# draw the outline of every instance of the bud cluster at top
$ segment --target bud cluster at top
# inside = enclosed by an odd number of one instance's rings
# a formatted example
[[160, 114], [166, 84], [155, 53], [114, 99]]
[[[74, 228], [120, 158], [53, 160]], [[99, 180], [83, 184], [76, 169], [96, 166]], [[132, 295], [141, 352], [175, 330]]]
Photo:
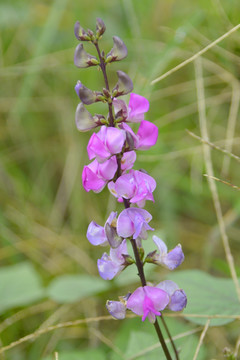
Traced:
[[[111, 193], [125, 208], [119, 215], [112, 211], [103, 227], [92, 220], [87, 231], [87, 238], [92, 245], [110, 246], [110, 253], [105, 252], [97, 263], [100, 276], [106, 280], [111, 280], [129, 266], [135, 264], [142, 268], [147, 263], [160, 265], [172, 270], [179, 266], [185, 258], [180, 243], [172, 250], [168, 251], [166, 244], [156, 236], [152, 236], [157, 249], [145, 256], [143, 243], [148, 237], [148, 232], [154, 230], [149, 224], [152, 218], [151, 214], [144, 208], [147, 200], [154, 201], [153, 193], [156, 187], [156, 181], [143, 170], [137, 170], [133, 169], [136, 158], [136, 152], [146, 150], [155, 145], [158, 137], [158, 127], [144, 118], [149, 109], [149, 101], [141, 95], [133, 93], [133, 83], [127, 74], [120, 70], [116, 71], [118, 80], [114, 87], [110, 89], [106, 70], [108, 64], [124, 59], [127, 55], [127, 48], [123, 41], [117, 36], [113, 36], [113, 47], [107, 54], [99, 49], [99, 41], [107, 28], [101, 19], [97, 19], [95, 32], [83, 29], [78, 21], [75, 25], [75, 36], [80, 42], [75, 51], [74, 62], [77, 67], [82, 68], [97, 66], [102, 70], [105, 86], [99, 91], [92, 91], [78, 80], [75, 89], [80, 101], [76, 110], [76, 125], [79, 131], [86, 131], [99, 127], [98, 132], [92, 134], [87, 147], [87, 151], [90, 163], [84, 167], [82, 175], [83, 188], [87, 191], [101, 192], [106, 185]], [[156, 285], [146, 283], [145, 278], [141, 278], [142, 286], [137, 288], [134, 292], [120, 298], [120, 301], [107, 301], [107, 310], [116, 318], [121, 319], [125, 317], [126, 311], [128, 309], [141, 316], [143, 321], [148, 317], [151, 322], [155, 322], [156, 316], [160, 316], [162, 310], [166, 307], [174, 311], [180, 311], [186, 306], [187, 300], [185, 292], [172, 281], [163, 281]], [[96, 102], [102, 102], [106, 104], [108, 114], [91, 114], [85, 107]], [[95, 47], [97, 57], [86, 52], [81, 42], [90, 41]], [[129, 255], [127, 246], [129, 242], [133, 247], [135, 258]], [[131, 93], [128, 104], [119, 97]], [[129, 124], [139, 123], [138, 129], [135, 133]]]

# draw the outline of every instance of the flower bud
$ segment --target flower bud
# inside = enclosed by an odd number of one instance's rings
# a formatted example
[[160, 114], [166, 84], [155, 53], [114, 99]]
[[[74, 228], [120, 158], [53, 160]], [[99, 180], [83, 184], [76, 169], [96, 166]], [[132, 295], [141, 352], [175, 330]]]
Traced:
[[106, 59], [106, 63], [109, 63], [115, 61], [119, 61], [123, 59], [127, 56], [128, 50], [127, 52], [127, 48], [123, 41], [118, 37], [114, 35], [113, 40], [114, 44], [112, 49], [111, 50], [107, 55]]
[[78, 20], [75, 24], [74, 29], [74, 33], [76, 37], [79, 41], [89, 41], [90, 39], [90, 38], [87, 33], [81, 26]]
[[74, 56], [74, 63], [77, 67], [82, 68], [86, 68], [92, 66], [98, 65], [99, 63], [99, 62], [96, 57], [89, 54], [85, 51], [82, 44], [79, 44], [76, 48]]
[[105, 32], [106, 28], [106, 27], [102, 19], [101, 18], [97, 18], [96, 21], [96, 34], [98, 38]]
[[116, 85], [113, 90], [113, 97], [117, 97], [123, 95], [125, 95], [129, 93], [133, 90], [133, 85], [132, 81], [128, 75], [122, 71], [117, 71], [118, 79], [118, 81]]
[[75, 119], [76, 125], [78, 130], [84, 132], [89, 130], [98, 126], [98, 124], [95, 120], [93, 116], [88, 112], [82, 103], [79, 103], [76, 110]]
[[121, 244], [122, 240], [122, 238], [117, 234], [116, 227], [115, 227], [108, 223], [106, 223], [104, 228], [107, 239], [111, 247], [112, 248], [116, 248]]
[[83, 85], [79, 80], [77, 84], [75, 87], [76, 92], [82, 102], [87, 105], [91, 104], [95, 102], [100, 101], [98, 97], [99, 95], [103, 95], [99, 92], [96, 92], [91, 90]]

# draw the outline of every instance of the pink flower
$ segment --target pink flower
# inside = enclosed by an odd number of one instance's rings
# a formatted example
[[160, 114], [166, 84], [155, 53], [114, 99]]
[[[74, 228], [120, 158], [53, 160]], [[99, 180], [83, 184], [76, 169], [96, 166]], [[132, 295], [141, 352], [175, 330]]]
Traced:
[[142, 315], [142, 321], [144, 321], [147, 316], [151, 323], [154, 323], [156, 319], [156, 315], [158, 316], [162, 315], [160, 311], [164, 309], [168, 304], [170, 300], [169, 295], [165, 291], [155, 287], [145, 286], [137, 288], [129, 298], [127, 302], [127, 309], [129, 309], [138, 315]]
[[121, 152], [125, 141], [126, 137], [125, 131], [117, 128], [111, 127], [102, 126], [99, 132], [92, 135], [89, 141], [87, 148], [89, 159], [91, 160], [96, 157], [97, 161], [101, 163], [105, 161], [113, 155]]
[[106, 253], [103, 254], [101, 259], [98, 259], [98, 262], [97, 262], [99, 273], [102, 278], [106, 280], [110, 280], [112, 279], [125, 268], [126, 264], [125, 258], [123, 255], [128, 255], [126, 239], [125, 241], [124, 239], [117, 249], [110, 249], [110, 256]]
[[140, 125], [137, 134], [134, 133], [130, 127], [130, 126], [125, 123], [121, 123], [121, 128], [125, 130], [129, 135], [132, 139], [133, 145], [134, 143], [134, 148], [138, 150], [148, 150], [148, 149], [156, 144], [158, 137], [158, 130], [157, 126], [150, 122], [145, 120], [143, 120]]
[[117, 166], [117, 161], [115, 155], [108, 160], [106, 160], [103, 164], [99, 164], [97, 160], [96, 159], [91, 163], [87, 166], [84, 166], [83, 172], [82, 175], [82, 181], [84, 189], [88, 192], [92, 190], [97, 193], [101, 192], [103, 188], [104, 188], [108, 181], [112, 180], [117, 170], [118, 164]]
[[130, 199], [130, 203], [137, 203], [138, 206], [142, 208], [145, 204], [145, 201], [148, 200], [154, 201], [152, 193], [156, 187], [156, 183], [154, 179], [150, 176], [140, 171], [134, 170], [130, 170], [130, 172], [119, 177], [116, 182], [110, 182], [108, 185], [109, 190], [115, 197], [120, 198]]
[[140, 122], [145, 119], [144, 118], [144, 114], [149, 110], [149, 103], [147, 99], [142, 96], [139, 95], [131, 92], [128, 108], [126, 104], [123, 100], [114, 99], [113, 103], [116, 115], [117, 116], [121, 116], [128, 122]]
[[133, 237], [133, 239], [137, 239], [139, 236], [142, 240], [147, 238], [147, 230], [155, 230], [149, 226], [148, 223], [152, 218], [151, 214], [147, 212], [147, 211], [143, 209], [133, 208], [128, 208], [124, 210], [120, 213], [120, 214], [117, 221], [117, 231], [118, 235], [124, 238]]

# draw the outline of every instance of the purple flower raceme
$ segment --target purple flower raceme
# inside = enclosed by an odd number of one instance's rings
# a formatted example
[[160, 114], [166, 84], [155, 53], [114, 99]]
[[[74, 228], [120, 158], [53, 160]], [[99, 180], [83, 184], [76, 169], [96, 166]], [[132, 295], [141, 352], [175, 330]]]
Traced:
[[126, 132], [118, 128], [102, 126], [100, 130], [97, 134], [94, 133], [91, 137], [88, 144], [87, 149], [90, 160], [96, 158], [99, 163], [103, 163], [113, 155], [117, 154], [121, 152], [126, 138]]
[[149, 226], [147, 223], [151, 221], [152, 217], [150, 213], [143, 209], [133, 208], [128, 208], [124, 210], [120, 213], [120, 214], [117, 221], [117, 234], [122, 237], [124, 238], [133, 237], [133, 239], [141, 238], [142, 239], [146, 239], [147, 237], [147, 230], [155, 230]]
[[110, 256], [106, 253], [103, 254], [101, 259], [99, 259], [97, 263], [100, 276], [104, 279], [106, 280], [110, 280], [112, 279], [123, 270], [126, 266], [130, 265], [131, 262], [128, 262], [128, 259], [130, 259], [130, 257], [127, 250], [127, 245], [126, 240], [123, 240], [121, 244], [115, 249], [110, 248]]
[[168, 252], [168, 250], [166, 244], [161, 239], [154, 235], [153, 240], [157, 246], [159, 250], [159, 252], [155, 252], [148, 254], [147, 259], [156, 264], [161, 265], [169, 269], [169, 270], [173, 270], [179, 266], [183, 261], [184, 260], [184, 256], [181, 245], [179, 244], [173, 249]]
[[152, 194], [156, 187], [156, 181], [152, 177], [145, 173], [141, 171], [134, 170], [130, 170], [130, 172], [121, 176], [114, 183], [113, 181], [108, 183], [108, 187], [111, 193], [116, 197], [122, 202], [122, 198], [130, 199], [130, 203], [136, 203], [140, 208], [144, 207], [146, 199], [147, 200], [155, 201]]

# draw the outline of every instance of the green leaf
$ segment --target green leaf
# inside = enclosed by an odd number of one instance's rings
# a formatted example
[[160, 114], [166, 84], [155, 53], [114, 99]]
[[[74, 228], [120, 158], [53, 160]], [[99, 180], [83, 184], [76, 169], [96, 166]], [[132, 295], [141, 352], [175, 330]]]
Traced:
[[60, 303], [70, 303], [75, 302], [84, 298], [90, 296], [97, 294], [108, 289], [110, 284], [106, 281], [105, 281], [98, 277], [94, 277], [89, 275], [64, 275], [54, 279], [50, 284], [48, 288], [48, 294], [51, 299]]
[[3, 312], [14, 307], [23, 306], [30, 304], [44, 297], [45, 295], [45, 291], [41, 284], [41, 281], [38, 274], [30, 263], [20, 263], [18, 264], [0, 268], [0, 311]]
[[[106, 358], [106, 356], [102, 350], [98, 349], [86, 349], [88, 350], [77, 351], [59, 352], [58, 355], [59, 360], [88, 360], [92, 359], [97, 360], [105, 360]], [[49, 357], [46, 357], [42, 360], [53, 360], [53, 356], [47, 356]]]
[[[210, 315], [225, 315], [223, 316], [232, 315], [240, 315], [240, 307], [233, 281], [229, 278], [217, 278], [198, 270], [189, 270], [185, 271], [180, 271], [168, 276], [168, 278], [176, 282], [186, 292], [188, 300], [188, 303], [184, 313], [189, 320], [195, 323], [204, 325], [208, 319], [204, 318], [197, 318], [187, 317], [187, 314]], [[211, 319], [210, 324], [213, 326], [227, 324], [235, 319], [223, 319]]]

